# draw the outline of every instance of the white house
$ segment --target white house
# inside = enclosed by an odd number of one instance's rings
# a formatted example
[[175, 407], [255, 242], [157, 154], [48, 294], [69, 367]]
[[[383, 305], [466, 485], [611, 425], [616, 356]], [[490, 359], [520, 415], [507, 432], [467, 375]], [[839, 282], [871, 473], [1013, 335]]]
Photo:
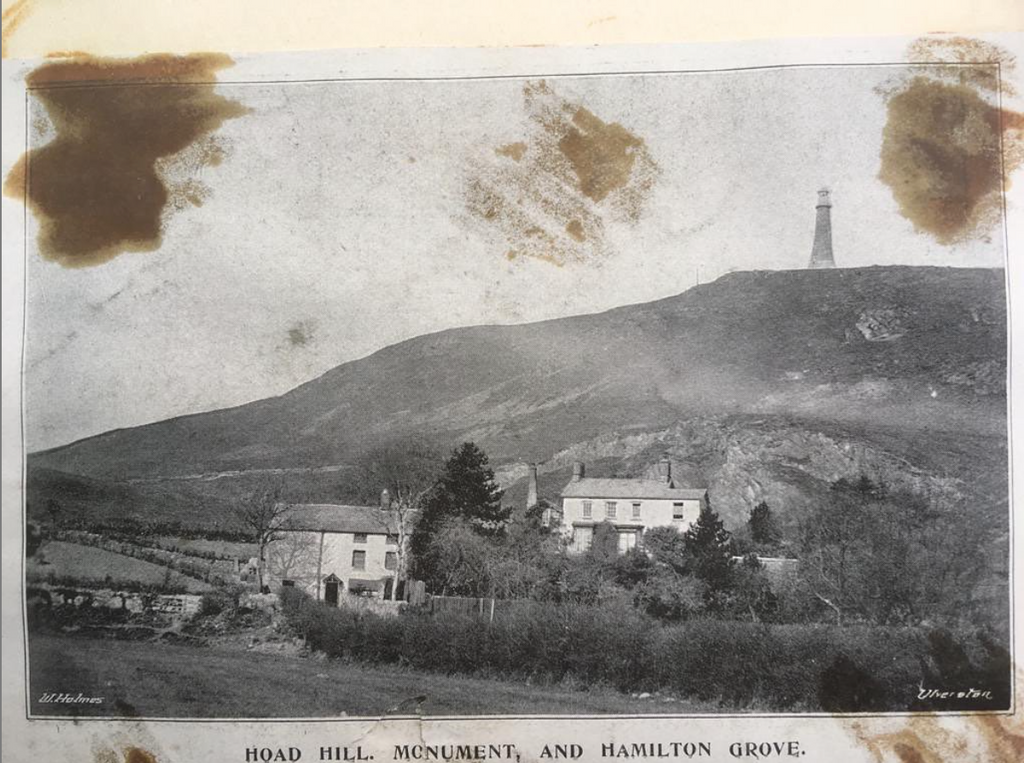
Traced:
[[671, 461], [664, 457], [657, 466], [657, 478], [587, 478], [583, 463], [577, 462], [574, 466], [572, 479], [561, 492], [561, 508], [546, 513], [545, 520], [550, 527], [559, 529], [569, 542], [570, 552], [581, 553], [590, 548], [595, 527], [603, 522], [611, 523], [618, 532], [619, 551], [624, 552], [637, 546], [644, 531], [666, 525], [684, 533], [697, 519], [702, 509], [707, 503], [707, 489], [676, 486], [671, 475]]
[[336, 606], [343, 595], [363, 595], [389, 599], [396, 581], [399, 562], [399, 546], [398, 513], [391, 510], [385, 490], [380, 507], [328, 504], [289, 504], [286, 526], [267, 550], [268, 583], [272, 588], [293, 587], [302, 589], [317, 599]]

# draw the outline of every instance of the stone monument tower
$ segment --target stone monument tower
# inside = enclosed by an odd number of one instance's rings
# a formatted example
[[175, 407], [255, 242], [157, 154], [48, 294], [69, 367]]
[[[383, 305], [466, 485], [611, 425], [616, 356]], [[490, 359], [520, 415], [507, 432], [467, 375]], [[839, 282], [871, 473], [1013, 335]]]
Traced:
[[823, 188], [818, 191], [818, 200], [816, 206], [816, 219], [815, 232], [812, 253], [808, 267], [812, 269], [835, 268], [835, 263], [832, 248], [831, 221], [830, 214], [831, 210], [830, 193], [828, 189]]

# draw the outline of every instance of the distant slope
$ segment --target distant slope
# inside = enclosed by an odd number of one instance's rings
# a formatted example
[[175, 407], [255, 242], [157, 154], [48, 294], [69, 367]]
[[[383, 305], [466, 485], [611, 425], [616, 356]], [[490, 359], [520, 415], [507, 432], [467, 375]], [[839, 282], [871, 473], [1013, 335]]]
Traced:
[[284, 467], [304, 468], [348, 464], [373, 446], [413, 436], [425, 437], [446, 448], [465, 438], [480, 442], [496, 463], [549, 457], [552, 453], [607, 434], [660, 430], [681, 419], [719, 415], [766, 414], [894, 432], [907, 441], [928, 430], [1004, 436], [1006, 322], [1002, 270], [874, 266], [866, 269], [734, 273], [671, 298], [590, 315], [516, 326], [484, 326], [451, 330], [409, 340], [340, 366], [286, 394], [234, 408], [188, 416], [104, 434], [30, 456], [30, 467], [114, 480]]

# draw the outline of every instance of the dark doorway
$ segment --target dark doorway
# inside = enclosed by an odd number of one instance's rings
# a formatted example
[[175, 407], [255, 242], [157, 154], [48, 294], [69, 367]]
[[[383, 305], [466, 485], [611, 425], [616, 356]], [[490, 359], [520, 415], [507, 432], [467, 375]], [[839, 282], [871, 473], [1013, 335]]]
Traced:
[[325, 601], [328, 606], [337, 606], [339, 599], [339, 582], [335, 580], [333, 581], [327, 581], [325, 584]]

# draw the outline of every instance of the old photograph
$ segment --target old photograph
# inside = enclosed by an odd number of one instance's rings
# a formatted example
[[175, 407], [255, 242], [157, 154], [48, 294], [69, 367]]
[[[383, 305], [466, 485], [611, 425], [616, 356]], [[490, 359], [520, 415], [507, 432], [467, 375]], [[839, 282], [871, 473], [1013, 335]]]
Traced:
[[1006, 181], [1020, 162], [1023, 122], [1007, 59], [992, 44], [926, 39], [890, 63], [427, 76], [245, 78], [226, 55], [154, 55], [126, 62], [73, 55], [41, 64], [27, 76], [28, 146], [5, 186], [26, 204], [24, 391], [24, 617], [29, 717], [183, 719], [882, 713], [1007, 711], [1012, 704]]

